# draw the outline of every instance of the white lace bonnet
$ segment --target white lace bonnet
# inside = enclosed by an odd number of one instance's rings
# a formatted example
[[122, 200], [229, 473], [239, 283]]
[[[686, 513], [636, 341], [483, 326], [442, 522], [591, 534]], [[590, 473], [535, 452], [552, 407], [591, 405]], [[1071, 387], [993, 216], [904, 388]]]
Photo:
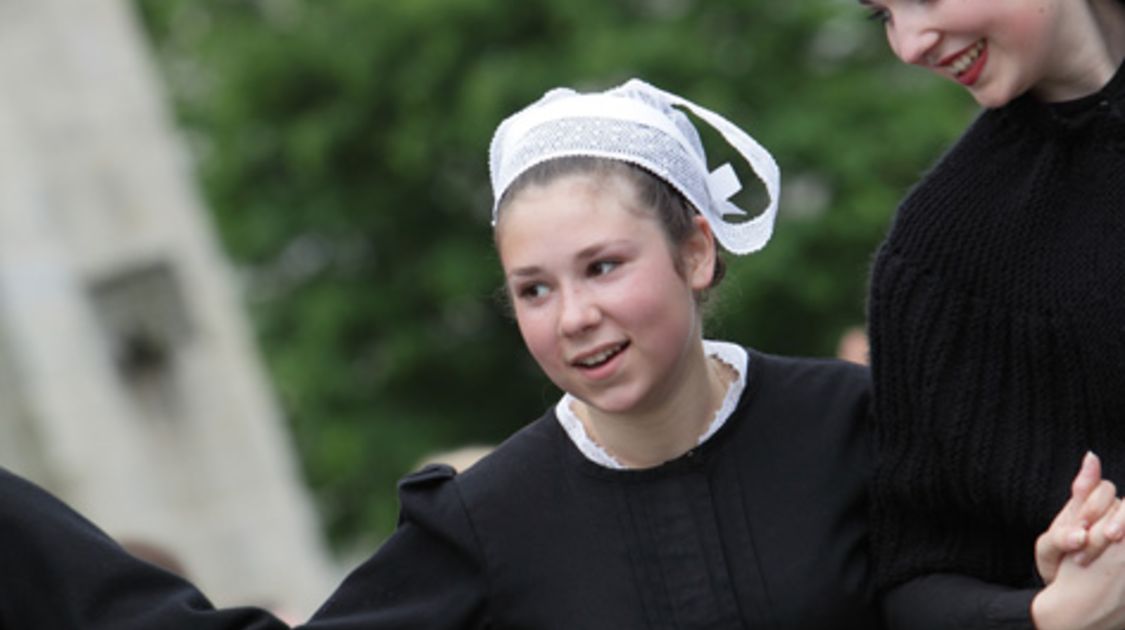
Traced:
[[[747, 134], [720, 115], [636, 78], [604, 92], [580, 93], [568, 88], [555, 88], [535, 102], [501, 122], [490, 145], [490, 175], [494, 198], [491, 221], [495, 226], [499, 204], [510, 184], [527, 169], [550, 159], [568, 156], [590, 156], [621, 160], [641, 166], [677, 189], [706, 219], [720, 244], [734, 254], [747, 254], [762, 248], [771, 238], [780, 188], [780, 171], [771, 154]], [[674, 106], [684, 107], [717, 130], [732, 147], [745, 159], [764, 184], [770, 201], [766, 209], [750, 220], [727, 221], [729, 215], [743, 216], [747, 213], [728, 200], [742, 188], [737, 176], [729, 163], [710, 171], [699, 134], [687, 116]]]

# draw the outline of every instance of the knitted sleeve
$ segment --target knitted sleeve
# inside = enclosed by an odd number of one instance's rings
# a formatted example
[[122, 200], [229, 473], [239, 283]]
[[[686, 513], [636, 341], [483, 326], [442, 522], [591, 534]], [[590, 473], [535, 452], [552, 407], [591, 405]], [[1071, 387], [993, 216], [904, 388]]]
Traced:
[[[872, 540], [876, 587], [878, 591], [927, 573], [959, 573], [1009, 585], [1027, 585], [1032, 578], [1032, 550], [1038, 526], [1020, 522], [1029, 501], [1038, 508], [1048, 503], [1042, 478], [1029, 477], [1019, 466], [1031, 459], [1029, 428], [1002, 424], [985, 393], [989, 381], [998, 377], [993, 361], [983, 355], [989, 346], [980, 340], [988, 327], [987, 315], [975, 311], [962, 298], [934, 285], [919, 271], [892, 254], [883, 253], [878, 261], [870, 300], [876, 468], [872, 486]], [[1016, 486], [1007, 495], [990, 487], [994, 484]]]
[[1035, 630], [1031, 617], [1031, 602], [1038, 590], [1032, 589], [1013, 589], [958, 575], [932, 574], [913, 580], [890, 591], [884, 599], [883, 608], [888, 630]]

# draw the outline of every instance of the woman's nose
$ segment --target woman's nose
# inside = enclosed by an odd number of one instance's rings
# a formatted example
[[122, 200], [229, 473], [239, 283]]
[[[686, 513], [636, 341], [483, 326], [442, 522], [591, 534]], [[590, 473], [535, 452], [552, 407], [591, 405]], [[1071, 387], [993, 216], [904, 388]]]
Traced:
[[562, 303], [559, 321], [560, 332], [567, 337], [580, 334], [591, 328], [600, 321], [601, 313], [595, 302], [586, 290], [576, 287], [569, 287], [561, 290], [561, 299]]
[[893, 51], [905, 63], [917, 65], [933, 65], [937, 61], [932, 57], [940, 38], [940, 33], [925, 17], [907, 12], [901, 16], [896, 16], [894, 23], [887, 30], [887, 37]]

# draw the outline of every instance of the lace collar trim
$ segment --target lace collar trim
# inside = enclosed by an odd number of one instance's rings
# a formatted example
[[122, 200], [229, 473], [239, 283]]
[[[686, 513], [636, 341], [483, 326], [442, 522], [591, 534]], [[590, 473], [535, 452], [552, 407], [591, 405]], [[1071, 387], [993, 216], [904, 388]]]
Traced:
[[[707, 356], [714, 357], [732, 367], [736, 372], [736, 378], [728, 388], [721, 405], [708, 427], [699, 438], [697, 444], [702, 444], [714, 435], [726, 422], [732, 414], [745, 388], [749, 361], [749, 355], [743, 347], [728, 342], [704, 340], [704, 349]], [[578, 400], [568, 393], [563, 395], [555, 407], [555, 415], [568, 436], [580, 452], [591, 462], [610, 469], [627, 469], [589, 436], [584, 426], [572, 409], [572, 404]]]

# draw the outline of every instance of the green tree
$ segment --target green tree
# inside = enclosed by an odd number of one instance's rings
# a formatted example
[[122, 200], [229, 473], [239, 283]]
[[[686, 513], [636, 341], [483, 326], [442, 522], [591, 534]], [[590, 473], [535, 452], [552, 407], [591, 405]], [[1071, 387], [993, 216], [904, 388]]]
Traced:
[[[294, 431], [306, 474], [335, 541], [383, 537], [395, 520], [394, 482], [426, 452], [472, 442], [495, 442], [542, 412], [558, 395], [523, 350], [516, 328], [495, 296], [500, 276], [488, 225], [487, 143], [498, 121], [555, 85], [603, 88], [636, 75], [726, 114], [772, 150], [783, 169], [783, 201], [775, 241], [763, 252], [736, 262], [716, 304], [711, 334], [779, 353], [830, 354], [843, 327], [862, 322], [867, 266], [898, 199], [973, 113], [973, 104], [953, 86], [943, 85], [892, 61], [877, 25], [865, 23], [860, 8], [842, 0], [394, 0], [137, 0], [156, 47], [225, 245], [245, 274], [248, 301], [275, 384]], [[762, 192], [751, 185], [740, 201], [753, 208]], [[732, 157], [719, 151], [714, 165]]]

